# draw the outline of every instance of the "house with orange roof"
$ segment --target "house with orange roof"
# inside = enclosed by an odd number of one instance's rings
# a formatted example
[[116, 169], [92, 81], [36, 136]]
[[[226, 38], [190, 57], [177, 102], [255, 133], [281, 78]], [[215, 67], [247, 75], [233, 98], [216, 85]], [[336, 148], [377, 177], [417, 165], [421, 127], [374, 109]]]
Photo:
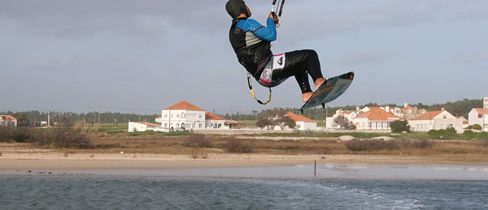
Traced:
[[10, 115], [0, 115], [0, 126], [11, 127], [17, 127], [17, 119], [14, 117]]
[[302, 115], [299, 115], [292, 112], [288, 112], [286, 116], [295, 122], [295, 129], [298, 130], [302, 131], [311, 130], [316, 130], [318, 129], [317, 124], [317, 122], [313, 120]]
[[475, 108], [471, 110], [468, 115], [468, 122], [470, 126], [473, 125], [480, 125], [483, 132], [488, 132], [488, 108]]
[[161, 127], [165, 129], [174, 130], [196, 130], [205, 129], [205, 122], [206, 124], [205, 115], [205, 111], [201, 108], [186, 101], [182, 101], [177, 103], [163, 109], [161, 113], [162, 113], [161, 120]]
[[206, 121], [205, 125], [206, 129], [229, 129], [238, 128], [239, 126], [239, 122], [232, 120], [228, 120], [214, 113], [210, 112], [206, 112], [205, 117], [205, 121]]
[[439, 130], [444, 129], [453, 128], [459, 133], [464, 133], [463, 124], [463, 119], [456, 117], [447, 111], [443, 109], [439, 111], [431, 111], [416, 117], [416, 118], [408, 121], [411, 129], [411, 131], [420, 132], [427, 132], [431, 130]]
[[358, 114], [355, 119], [351, 122], [355, 125], [357, 130], [390, 130], [390, 123], [394, 121], [401, 119], [390, 112], [388, 112], [380, 107], [368, 107], [365, 111]]

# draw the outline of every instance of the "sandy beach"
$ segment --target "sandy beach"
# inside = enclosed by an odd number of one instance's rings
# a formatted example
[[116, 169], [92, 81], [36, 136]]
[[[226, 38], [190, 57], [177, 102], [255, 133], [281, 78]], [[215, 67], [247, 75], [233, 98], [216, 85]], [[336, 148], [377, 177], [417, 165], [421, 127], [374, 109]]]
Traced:
[[116, 154], [82, 153], [70, 154], [52, 151], [42, 150], [30, 151], [3, 153], [0, 157], [0, 170], [53, 170], [60, 169], [72, 170], [95, 169], [160, 169], [191, 168], [240, 167], [273, 166], [283, 166], [301, 164], [312, 164], [315, 160], [319, 163], [356, 164], [439, 164], [478, 164], [483, 165], [488, 164], [487, 158], [483, 156], [468, 155], [430, 156], [425, 157], [411, 156], [393, 156], [371, 155], [280, 155], [258, 154], [209, 154], [204, 157], [195, 157], [191, 155], [149, 154]]

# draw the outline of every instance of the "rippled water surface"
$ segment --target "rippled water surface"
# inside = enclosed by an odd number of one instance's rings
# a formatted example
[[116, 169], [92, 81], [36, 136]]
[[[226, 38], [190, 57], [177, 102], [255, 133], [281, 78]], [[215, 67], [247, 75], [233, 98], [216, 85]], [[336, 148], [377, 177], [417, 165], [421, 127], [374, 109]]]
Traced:
[[56, 174], [5, 174], [0, 176], [0, 209], [488, 209], [488, 181], [471, 181], [401, 180], [390, 179], [386, 180], [297, 179], [247, 178], [209, 178], [189, 177], [185, 178], [169, 177], [137, 176]]

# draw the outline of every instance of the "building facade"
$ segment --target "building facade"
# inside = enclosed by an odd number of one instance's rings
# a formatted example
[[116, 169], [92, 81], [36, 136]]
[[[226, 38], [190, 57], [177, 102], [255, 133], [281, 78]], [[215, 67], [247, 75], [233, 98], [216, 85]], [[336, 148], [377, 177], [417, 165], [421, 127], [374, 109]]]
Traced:
[[230, 124], [226, 122], [226, 120], [222, 117], [216, 114], [210, 112], [206, 112], [205, 117], [205, 127], [208, 129], [230, 129]]
[[166, 108], [162, 110], [161, 123], [161, 127], [166, 129], [175, 130], [194, 130], [205, 129], [205, 111], [199, 107], [189, 103], [190, 102], [184, 101], [177, 103]]
[[353, 119], [353, 123], [356, 127], [357, 130], [391, 130], [391, 129], [390, 125], [393, 121], [401, 119], [400, 118], [387, 111], [380, 107], [368, 107], [368, 109], [362, 109], [367, 112], [365, 112], [359, 113], [355, 119]]
[[470, 126], [475, 125], [479, 125], [481, 126], [481, 130], [485, 132], [488, 132], [488, 108], [483, 108], [485, 109], [479, 108], [475, 108], [471, 110], [468, 115], [468, 121]]
[[17, 127], [17, 119], [14, 117], [10, 115], [0, 115], [0, 126], [11, 127]]
[[298, 130], [302, 131], [311, 130], [316, 130], [318, 129], [317, 124], [317, 122], [302, 115], [298, 115], [292, 112], [288, 112], [287, 115], [289, 118], [295, 122], [295, 129]]
[[462, 118], [458, 118], [453, 115], [445, 110], [439, 111], [431, 111], [417, 117], [417, 118], [408, 121], [411, 129], [411, 131], [420, 132], [427, 132], [431, 130], [439, 130], [443, 129], [454, 128], [457, 133], [464, 133], [463, 124], [464, 123]]

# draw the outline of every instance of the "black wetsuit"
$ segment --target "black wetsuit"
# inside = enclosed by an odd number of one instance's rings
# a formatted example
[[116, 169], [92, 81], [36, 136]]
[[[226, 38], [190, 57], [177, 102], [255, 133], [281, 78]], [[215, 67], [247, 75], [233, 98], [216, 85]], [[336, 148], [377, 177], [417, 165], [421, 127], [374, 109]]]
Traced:
[[271, 50], [271, 42], [276, 40], [276, 27], [271, 17], [267, 19], [267, 26], [263, 26], [253, 19], [247, 18], [234, 20], [229, 33], [230, 41], [239, 61], [254, 78], [262, 85], [268, 87], [273, 87], [278, 85], [289, 77], [294, 75], [299, 85], [302, 93], [311, 92], [312, 90], [309, 83], [308, 74], [310, 74], [314, 81], [319, 78], [323, 77], [321, 71], [320, 62], [317, 53], [312, 50], [303, 50], [288, 52], [284, 54], [274, 55]]

